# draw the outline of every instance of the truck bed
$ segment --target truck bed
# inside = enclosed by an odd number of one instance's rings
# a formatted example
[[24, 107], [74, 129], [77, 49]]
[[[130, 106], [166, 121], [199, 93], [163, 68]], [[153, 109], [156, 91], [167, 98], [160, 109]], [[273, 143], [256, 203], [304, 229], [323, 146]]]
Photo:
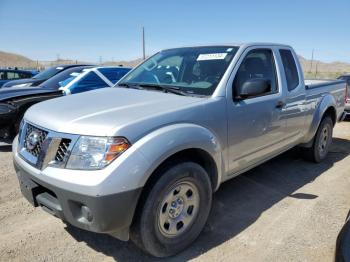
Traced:
[[[337, 120], [341, 120], [340, 119], [344, 110], [344, 99], [346, 87], [346, 82], [342, 80], [305, 80], [306, 96], [306, 104], [314, 104], [316, 105], [321, 102], [324, 96], [332, 95], [338, 109], [336, 113], [337, 113]], [[313, 108], [315, 109], [308, 113], [314, 114], [314, 110], [317, 108]], [[310, 117], [309, 121], [311, 121], [311, 115], [308, 116]]]
[[305, 81], [304, 81], [306, 89], [311, 89], [325, 86], [338, 84], [342, 84], [346, 81], [341, 80], [327, 79], [305, 79]]

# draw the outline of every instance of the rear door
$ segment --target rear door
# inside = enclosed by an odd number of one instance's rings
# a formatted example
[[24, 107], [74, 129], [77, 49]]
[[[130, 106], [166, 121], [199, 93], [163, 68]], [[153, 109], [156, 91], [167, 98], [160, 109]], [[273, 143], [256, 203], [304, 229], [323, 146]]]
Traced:
[[294, 143], [301, 139], [305, 131], [305, 86], [302, 80], [303, 79], [301, 69], [299, 70], [296, 62], [297, 57], [292, 50], [287, 48], [282, 48], [284, 49], [279, 49], [279, 54], [283, 65], [281, 71], [283, 71], [282, 76], [282, 83], [286, 88], [283, 113], [284, 117], [287, 122], [287, 127], [286, 131], [289, 134], [287, 138], [290, 143]]
[[[245, 51], [238, 62], [232, 78], [229, 82], [230, 87], [227, 95], [228, 99], [227, 107], [228, 125], [229, 167], [232, 174], [243, 170], [268, 158], [280, 150], [286, 135], [285, 133], [286, 123], [282, 116], [282, 109], [280, 105], [283, 98], [282, 91], [282, 87], [280, 83], [278, 65], [276, 59], [276, 51], [265, 47], [260, 48], [250, 48]], [[262, 95], [241, 100], [235, 100], [235, 93], [239, 85], [243, 84], [247, 79], [261, 78], [270, 81], [270, 89]]]

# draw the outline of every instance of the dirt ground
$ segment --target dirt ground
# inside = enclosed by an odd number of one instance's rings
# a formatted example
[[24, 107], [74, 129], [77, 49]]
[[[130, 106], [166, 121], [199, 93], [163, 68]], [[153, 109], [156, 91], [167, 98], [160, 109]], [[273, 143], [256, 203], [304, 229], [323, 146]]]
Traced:
[[[165, 261], [182, 261], [186, 260], [207, 261], [332, 261], [336, 237], [350, 208], [350, 122], [343, 122], [335, 128], [333, 145], [327, 160], [320, 164], [308, 163], [301, 159], [297, 150], [292, 150], [245, 174], [223, 184], [214, 197], [213, 209], [207, 226], [196, 242], [184, 252], [173, 258]], [[40, 209], [35, 209], [29, 205], [21, 195], [12, 165], [10, 148], [4, 146], [0, 151], [0, 261], [148, 261], [155, 260], [139, 250], [130, 242], [122, 242], [107, 236], [92, 233], [68, 226]]]

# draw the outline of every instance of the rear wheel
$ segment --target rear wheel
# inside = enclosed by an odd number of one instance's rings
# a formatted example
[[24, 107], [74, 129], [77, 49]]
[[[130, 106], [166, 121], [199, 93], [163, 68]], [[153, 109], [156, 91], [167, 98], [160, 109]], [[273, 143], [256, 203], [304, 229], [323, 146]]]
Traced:
[[212, 191], [209, 177], [206, 171], [198, 164], [191, 162], [186, 162], [167, 167], [148, 194], [144, 204], [137, 216], [131, 230], [131, 239], [141, 248], [152, 255], [158, 257], [165, 257], [173, 255], [181, 251], [193, 242], [198, 236], [202, 230], [207, 220], [211, 208], [212, 196]]
[[305, 157], [309, 160], [318, 163], [325, 159], [329, 151], [330, 146], [332, 142], [333, 130], [333, 123], [332, 119], [328, 116], [326, 116], [322, 121], [320, 124], [314, 139], [312, 147], [304, 149]]

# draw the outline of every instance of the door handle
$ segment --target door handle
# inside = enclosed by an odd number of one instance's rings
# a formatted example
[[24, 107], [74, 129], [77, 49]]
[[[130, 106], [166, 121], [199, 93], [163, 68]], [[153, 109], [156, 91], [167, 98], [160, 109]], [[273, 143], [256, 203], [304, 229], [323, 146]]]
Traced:
[[278, 101], [276, 105], [276, 108], [281, 109], [285, 106], [285, 102], [281, 101]]

